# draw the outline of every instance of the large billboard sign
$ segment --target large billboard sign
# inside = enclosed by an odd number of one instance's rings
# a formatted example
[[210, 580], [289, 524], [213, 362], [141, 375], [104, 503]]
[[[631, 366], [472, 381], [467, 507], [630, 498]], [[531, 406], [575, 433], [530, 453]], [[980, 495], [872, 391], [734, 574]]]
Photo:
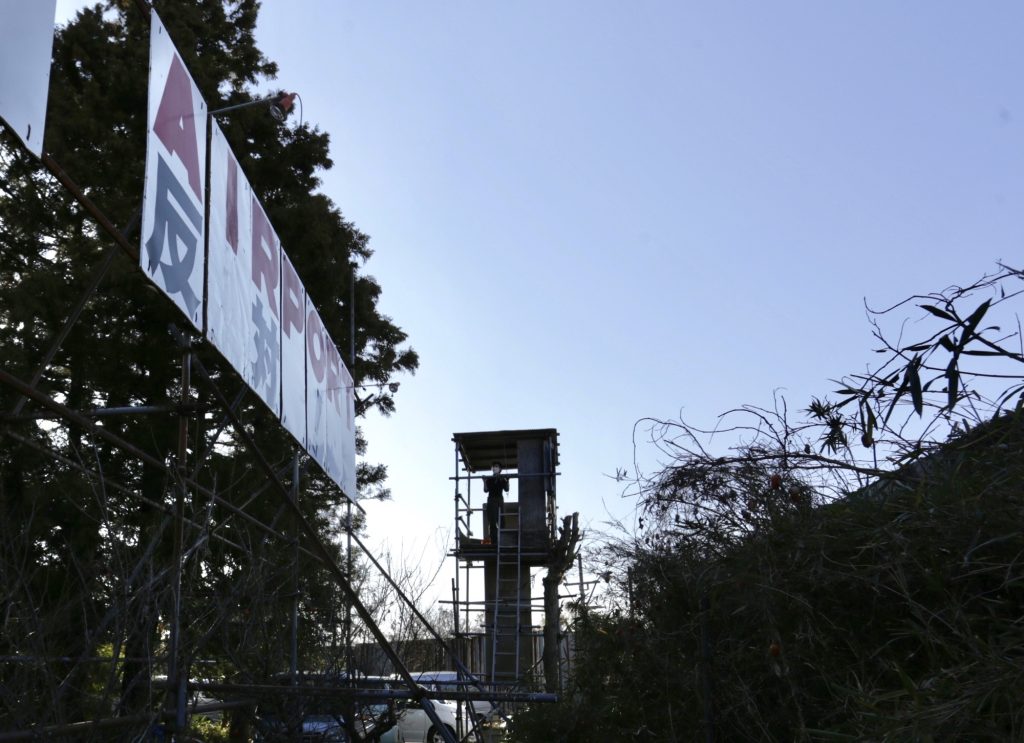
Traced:
[[56, 0], [0, 0], [0, 117], [21, 140], [27, 149], [37, 156], [41, 157], [48, 95]]
[[[150, 133], [147, 151], [147, 175], [141, 259], [143, 268], [204, 334], [300, 444], [349, 498], [356, 496], [354, 400], [352, 379], [256, 194], [243, 173], [218, 124], [209, 121], [209, 183], [199, 174], [205, 171], [207, 116], [205, 106], [154, 12], [153, 19], [150, 90]], [[208, 222], [203, 223], [205, 188], [208, 188]], [[204, 171], [192, 170], [196, 162], [204, 164]], [[202, 244], [204, 234], [208, 244], [204, 259]], [[206, 269], [205, 303], [203, 275]]]
[[143, 202], [141, 265], [143, 272], [172, 299], [197, 329], [202, 330], [204, 255], [204, 222], [206, 138], [206, 105], [160, 20], [152, 13], [145, 186]]

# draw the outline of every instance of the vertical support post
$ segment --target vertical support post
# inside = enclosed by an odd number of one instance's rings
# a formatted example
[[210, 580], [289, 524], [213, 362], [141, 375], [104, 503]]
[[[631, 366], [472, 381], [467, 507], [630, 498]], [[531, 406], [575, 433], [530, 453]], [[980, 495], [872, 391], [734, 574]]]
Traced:
[[[293, 598], [291, 612], [291, 652], [290, 665], [291, 685], [295, 687], [298, 683], [298, 617], [299, 595], [299, 560], [300, 556], [297, 524], [293, 528], [293, 537], [295, 541], [292, 570]], [[297, 450], [293, 457], [292, 478], [292, 499], [297, 507], [299, 494], [299, 456]]]
[[190, 341], [184, 336], [183, 341], [184, 347], [182, 355], [179, 400], [180, 406], [177, 456], [172, 559], [172, 605], [170, 621], [170, 652], [168, 678], [173, 686], [169, 693], [175, 699], [175, 736], [184, 736], [187, 724], [186, 712], [187, 670], [182, 633], [182, 569], [184, 530], [184, 512], [186, 499], [188, 416], [185, 408], [189, 400], [192, 353]]
[[[458, 568], [456, 565], [456, 578], [451, 579], [451, 586], [453, 599], [454, 627], [454, 635], [457, 651], [462, 654], [462, 649], [459, 645], [460, 636], [458, 611], [458, 599], [457, 582]], [[457, 729], [457, 736], [461, 740], [464, 734], [463, 725], [463, 701], [461, 698], [456, 701], [457, 709], [456, 717]], [[457, 684], [456, 687], [459, 691], [465, 688], [462, 684], [464, 677], [461, 668], [458, 668], [456, 675]], [[456, 538], [458, 538], [458, 494], [456, 497]], [[472, 709], [472, 704], [468, 703], [469, 709]]]
[[[466, 653], [460, 629], [459, 612], [459, 570], [458, 557], [456, 557], [456, 567], [454, 576], [451, 581], [454, 638], [457, 650], [461, 657], [465, 657]], [[455, 550], [457, 556], [460, 546], [460, 513], [461, 509], [460, 498], [459, 459], [458, 446], [456, 442], [454, 459], [455, 469], [454, 510], [454, 534], [456, 541]], [[465, 733], [462, 729], [462, 714], [463, 710], [462, 701], [457, 700], [457, 733], [460, 741]], [[461, 665], [457, 665], [456, 681], [458, 690], [464, 688], [461, 683], [464, 679]], [[467, 510], [467, 538], [470, 527], [471, 515]]]
[[[468, 630], [471, 625], [471, 590], [472, 582], [471, 577], [472, 573], [470, 560], [465, 560], [464, 565], [464, 586], [463, 590], [465, 597], [463, 619], [463, 624]], [[470, 646], [470, 657], [477, 660], [476, 664], [471, 664], [471, 669], [478, 677], [482, 677], [486, 670], [484, 662], [485, 653], [476, 654], [476, 650], [479, 646], [471, 636], [469, 640]], [[467, 515], [467, 524], [471, 524], [473, 519], [472, 512], [472, 478], [471, 473], [466, 476], [466, 493], [465, 500]], [[458, 477], [460, 459], [460, 454], [456, 445], [456, 472]], [[483, 613], [486, 617], [486, 606]], [[467, 528], [471, 531], [471, 525]]]
[[[344, 632], [345, 636], [346, 664], [349, 679], [353, 678], [354, 666], [354, 652], [352, 642], [352, 609], [351, 602], [347, 602]], [[346, 576], [349, 583], [353, 584], [352, 517], [352, 507], [351, 500], [347, 501], [346, 522], [347, 545], [346, 552]]]
[[355, 297], [356, 275], [356, 266], [354, 260], [350, 264], [350, 285], [349, 308], [349, 321], [350, 351], [349, 355], [351, 367], [350, 370], [354, 383], [355, 377], [356, 351], [356, 336]]
[[[352, 395], [355, 396], [356, 330], [355, 284], [356, 280], [356, 265], [354, 259], [350, 264], [349, 321], [349, 356], [350, 366], [349, 370], [353, 383]], [[350, 585], [353, 585], [352, 514], [352, 499], [355, 493], [346, 494], [347, 498], [346, 521], [346, 577]], [[347, 677], [351, 681], [355, 668], [352, 641], [352, 605], [350, 601], [346, 603], [345, 632], [346, 664]]]
[[[293, 688], [298, 686], [298, 635], [299, 577], [299, 527], [297, 519], [293, 517], [291, 530], [294, 543], [292, 563], [292, 599], [290, 629], [290, 664], [289, 668], [290, 684]], [[302, 722], [295, 716], [298, 706], [293, 703], [289, 708], [289, 714], [286, 716], [289, 740], [297, 743], [302, 740]], [[299, 456], [297, 450], [293, 456], [291, 499], [296, 508], [298, 507], [299, 485]], [[292, 700], [298, 700], [293, 695]]]
[[[461, 642], [459, 615], [460, 608], [459, 603], [459, 591], [460, 585], [458, 556], [454, 576], [452, 580], [454, 629], [456, 644], [461, 655], [465, 657], [466, 653]], [[454, 506], [454, 533], [456, 541], [455, 549], [457, 555], [460, 547], [459, 541], [460, 537], [460, 512], [461, 508], [460, 501], [460, 491], [458, 446], [456, 442], [455, 451], [455, 483]], [[467, 538], [472, 514], [467, 513]], [[457, 680], [462, 681], [462, 674], [458, 673]]]
[[[353, 385], [351, 392], [355, 398], [355, 372], [356, 350], [355, 292], [356, 268], [354, 260], [350, 260], [348, 316], [349, 322], [349, 370]], [[346, 600], [345, 609], [344, 632], [346, 678], [349, 685], [354, 684], [355, 668], [352, 625], [352, 615], [353, 605], [351, 600]], [[353, 576], [354, 566], [352, 532], [353, 527], [352, 514], [352, 499], [355, 493], [346, 493], [346, 561], [345, 576], [350, 586], [354, 585]], [[355, 704], [350, 700], [346, 700], [344, 706], [346, 722], [346, 733], [350, 739], [356, 738], [355, 721]]]

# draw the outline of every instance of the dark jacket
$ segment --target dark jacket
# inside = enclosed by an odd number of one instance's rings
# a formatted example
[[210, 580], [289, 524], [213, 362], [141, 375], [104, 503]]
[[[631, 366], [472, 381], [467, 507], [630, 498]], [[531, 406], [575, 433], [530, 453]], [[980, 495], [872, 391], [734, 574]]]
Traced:
[[484, 479], [483, 486], [488, 495], [488, 502], [494, 501], [503, 502], [503, 498], [502, 493], [509, 491], [509, 477], [502, 475], [489, 476]]

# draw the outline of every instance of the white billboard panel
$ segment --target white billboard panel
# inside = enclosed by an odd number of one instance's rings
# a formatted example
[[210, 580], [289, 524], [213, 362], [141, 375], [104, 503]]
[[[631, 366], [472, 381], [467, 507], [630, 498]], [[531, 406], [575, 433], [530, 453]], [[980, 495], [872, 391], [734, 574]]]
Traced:
[[342, 361], [336, 346], [328, 334], [319, 315], [307, 297], [306, 337], [307, 355], [307, 451], [342, 489], [345, 494], [354, 498], [356, 494], [355, 454], [355, 435], [352, 379]]
[[0, 0], [0, 94], [0, 117], [22, 141], [26, 148], [39, 158], [42, 151], [50, 72], [56, 0]]
[[281, 256], [281, 377], [282, 404], [281, 422], [303, 447], [307, 446], [306, 423], [306, 393], [305, 386], [306, 364], [306, 292], [287, 254], [282, 249]]
[[208, 266], [207, 337], [224, 356], [239, 374], [243, 376], [248, 358], [247, 339], [251, 322], [251, 222], [249, 214], [252, 200], [251, 188], [244, 176], [219, 126], [214, 122], [212, 128], [211, 149], [209, 242]]
[[346, 494], [355, 497], [355, 432], [351, 377], [305, 290], [298, 275], [232, 153], [220, 128], [215, 123], [211, 133], [210, 204], [208, 270], [207, 337], [282, 421], [283, 425]]
[[306, 450], [327, 472], [326, 463], [328, 413], [328, 400], [327, 359], [328, 347], [332, 345], [319, 315], [307, 295], [306, 312], [306, 364], [307, 370], [306, 387], [307, 443]]
[[206, 105], [155, 11], [151, 15], [151, 44], [145, 185], [143, 201], [141, 268], [146, 275], [172, 299], [197, 329], [202, 329], [204, 254], [204, 168], [206, 153]]
[[342, 487], [343, 492], [354, 496], [356, 489], [355, 454], [355, 439], [353, 381], [333, 342], [329, 345], [333, 352], [329, 358], [328, 412], [326, 470], [329, 476]]
[[280, 289], [281, 253], [279, 240], [228, 145], [220, 127], [213, 123], [211, 136], [210, 197], [207, 336], [248, 384], [277, 416], [281, 416], [281, 363]]
[[281, 271], [281, 248], [279, 240], [258, 200], [253, 196], [250, 200], [251, 247], [250, 327], [246, 339], [249, 361], [243, 371], [244, 379], [279, 418], [281, 414], [280, 384], [281, 360], [280, 297]]

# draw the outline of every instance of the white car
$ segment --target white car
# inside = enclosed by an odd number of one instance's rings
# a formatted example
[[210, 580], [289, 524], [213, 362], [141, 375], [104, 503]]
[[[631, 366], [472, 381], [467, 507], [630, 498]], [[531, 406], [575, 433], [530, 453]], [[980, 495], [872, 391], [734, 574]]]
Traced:
[[[442, 693], [449, 691], [478, 691], [477, 687], [464, 678], [460, 683], [458, 672], [453, 671], [425, 671], [412, 674], [413, 678], [422, 686], [430, 690]], [[497, 724], [500, 719], [497, 707], [489, 700], [474, 700], [463, 704], [468, 716], [475, 724]], [[447, 700], [448, 705], [456, 706], [453, 701]]]
[[[421, 705], [414, 702], [401, 703], [398, 715], [398, 727], [407, 743], [443, 743], [445, 739], [442, 733], [438, 731]], [[457, 730], [456, 706], [436, 700], [425, 700], [433, 706], [433, 710], [441, 723], [458, 739]]]

